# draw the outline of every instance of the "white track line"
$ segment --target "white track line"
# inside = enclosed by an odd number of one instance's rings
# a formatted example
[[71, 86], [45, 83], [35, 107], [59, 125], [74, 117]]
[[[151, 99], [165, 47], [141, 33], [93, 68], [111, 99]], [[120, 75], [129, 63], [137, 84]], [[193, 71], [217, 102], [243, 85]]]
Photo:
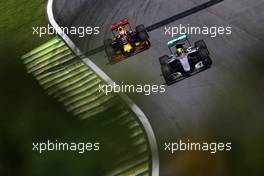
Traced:
[[[145, 115], [137, 105], [125, 94], [121, 94], [121, 97], [127, 104], [131, 109], [137, 116], [141, 122], [144, 128], [148, 138], [150, 147], [151, 148], [152, 168], [151, 166], [152, 172], [152, 176], [159, 176], [159, 159], [157, 143], [154, 133], [149, 121]], [[83, 55], [83, 54], [79, 49], [72, 41], [62, 30], [54, 18], [53, 11], [53, 0], [48, 0], [47, 7], [47, 13], [50, 24], [54, 27], [56, 31], [61, 37], [68, 45], [73, 51], [76, 55]], [[112, 79], [107, 75], [90, 60], [89, 58], [85, 57], [83, 60], [89, 67], [93, 69], [94, 72], [104, 80], [107, 84], [111, 85], [114, 83]]]

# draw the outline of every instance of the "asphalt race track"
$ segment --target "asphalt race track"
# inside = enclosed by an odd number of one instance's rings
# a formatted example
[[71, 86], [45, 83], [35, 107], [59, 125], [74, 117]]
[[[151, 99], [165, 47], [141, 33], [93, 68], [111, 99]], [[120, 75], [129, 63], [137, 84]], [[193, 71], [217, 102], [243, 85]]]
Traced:
[[[232, 26], [232, 34], [212, 38], [208, 35], [190, 35], [191, 42], [201, 39], [205, 40], [210, 51], [214, 63], [212, 68], [170, 86], [166, 88], [166, 93], [147, 96], [136, 94], [129, 95], [143, 111], [149, 119], [159, 142], [161, 156], [161, 175], [173, 175], [184, 172], [185, 168], [180, 163], [186, 156], [172, 157], [162, 151], [164, 142], [182, 139], [197, 139], [230, 140], [239, 144], [242, 134], [250, 137], [250, 141], [254, 142], [260, 135], [257, 129], [261, 123], [258, 118], [262, 114], [264, 80], [263, 73], [263, 56], [261, 52], [261, 46], [264, 40], [264, 27], [263, 23], [264, 15], [264, 0], [225, 0], [224, 2], [170, 24], [169, 26], [185, 25], [190, 24], [196, 26]], [[207, 1], [205, 0], [120, 0], [57, 0], [54, 5], [55, 17], [60, 26], [100, 26], [102, 32], [97, 36], [88, 36], [81, 38], [70, 36], [76, 45], [84, 52], [88, 51], [102, 45], [104, 39], [110, 37], [109, 25], [127, 17], [133, 26], [141, 24], [147, 26], [189, 9]], [[97, 65], [117, 83], [138, 84], [163, 84], [158, 57], [169, 52], [166, 45], [171, 36], [164, 36], [165, 28], [160, 28], [150, 33], [152, 48], [144, 52], [115, 65], [109, 65], [104, 51], [89, 57]], [[216, 159], [210, 162], [215, 170], [225, 166], [218, 165], [214, 167], [214, 163], [221, 162]], [[250, 146], [244, 146], [243, 150], [251, 149]], [[222, 175], [230, 171], [222, 171]], [[177, 166], [173, 167], [176, 162]]]

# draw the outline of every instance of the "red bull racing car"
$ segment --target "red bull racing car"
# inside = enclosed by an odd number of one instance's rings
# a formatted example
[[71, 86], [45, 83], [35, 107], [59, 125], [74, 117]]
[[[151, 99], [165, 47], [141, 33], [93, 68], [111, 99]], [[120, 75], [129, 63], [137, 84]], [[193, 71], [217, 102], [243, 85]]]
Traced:
[[116, 63], [136, 54], [137, 54], [145, 50], [150, 48], [151, 44], [149, 40], [149, 36], [146, 29], [144, 25], [139, 25], [133, 30], [127, 18], [115, 24], [111, 25], [111, 29], [113, 37], [112, 39], [106, 39], [104, 42], [104, 46], [106, 54], [110, 63]]

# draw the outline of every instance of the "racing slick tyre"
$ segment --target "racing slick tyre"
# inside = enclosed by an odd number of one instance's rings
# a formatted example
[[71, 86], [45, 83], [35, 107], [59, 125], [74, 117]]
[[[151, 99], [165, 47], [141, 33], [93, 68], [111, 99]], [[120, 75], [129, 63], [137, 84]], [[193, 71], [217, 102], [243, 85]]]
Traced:
[[151, 44], [149, 40], [147, 39], [144, 44], [146, 48], [150, 48], [151, 46]]
[[136, 28], [136, 31], [140, 40], [143, 41], [145, 41], [149, 39], [149, 36], [145, 27], [142, 23], [140, 26], [139, 24]]
[[170, 78], [171, 72], [170, 68], [168, 64], [163, 64], [161, 67], [162, 74], [166, 83], [169, 84], [170, 82]]
[[159, 60], [160, 64], [163, 65], [167, 64], [168, 59], [169, 59], [167, 55], [165, 55], [159, 58]]
[[115, 53], [114, 48], [112, 46], [112, 40], [110, 39], [108, 39], [104, 41], [104, 46], [107, 57], [110, 63], [113, 62], [114, 62], [113, 57]]
[[208, 58], [210, 54], [205, 42], [203, 41], [205, 40], [198, 40], [200, 41], [195, 42], [195, 47], [198, 47], [198, 51], [199, 55], [202, 59], [204, 59]]
[[209, 57], [208, 57], [206, 61], [209, 67], [210, 66], [214, 63], [213, 62], [212, 59]]

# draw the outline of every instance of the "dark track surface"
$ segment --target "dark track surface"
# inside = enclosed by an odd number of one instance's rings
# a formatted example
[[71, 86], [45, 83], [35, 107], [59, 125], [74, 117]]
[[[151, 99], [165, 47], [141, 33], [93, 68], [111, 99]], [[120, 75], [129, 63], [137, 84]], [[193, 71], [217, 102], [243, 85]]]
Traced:
[[[240, 170], [241, 165], [233, 164], [237, 161], [252, 162], [248, 157], [237, 158], [243, 153], [251, 151], [250, 155], [256, 155], [259, 147], [250, 145], [246, 143], [260, 143], [259, 139], [264, 138], [261, 131], [263, 122], [263, 101], [264, 97], [263, 92], [264, 87], [263, 72], [263, 55], [259, 54], [263, 47], [264, 35], [264, 0], [227, 0], [215, 6], [191, 16], [185, 18], [171, 24], [173, 27], [182, 24], [190, 24], [196, 26], [232, 26], [232, 35], [213, 38], [206, 36], [191, 35], [189, 40], [194, 41], [202, 38], [206, 41], [214, 62], [212, 68], [166, 88], [166, 93], [147, 96], [141, 95], [129, 95], [143, 111], [149, 119], [159, 142], [161, 150], [165, 141], [181, 139], [209, 139], [223, 141], [231, 141], [235, 143], [236, 147], [231, 157], [224, 154], [212, 159], [206, 158], [197, 154], [190, 156], [186, 154], [180, 154], [173, 157], [161, 152], [161, 175], [168, 175], [200, 173], [204, 171], [201, 163], [206, 162], [213, 168], [203, 175], [209, 175], [221, 169], [220, 175], [241, 174], [246, 167]], [[101, 26], [101, 35], [83, 38], [70, 36], [78, 47], [84, 52], [102, 45], [103, 39], [110, 37], [109, 25], [126, 17], [130, 20], [131, 24], [135, 26], [142, 23], [147, 26], [207, 1], [205, 0], [126, 0], [56, 0], [54, 8], [56, 21], [62, 26]], [[160, 68], [158, 57], [169, 52], [165, 43], [171, 38], [164, 35], [164, 29], [160, 28], [150, 33], [153, 48], [116, 65], [108, 65], [104, 51], [90, 57], [97, 65], [117, 83], [154, 84], [162, 84], [164, 79], [160, 75]], [[201, 164], [196, 164], [197, 169], [191, 169], [196, 162], [181, 163], [196, 160]], [[229, 162], [233, 161], [230, 167], [224, 167]], [[254, 165], [255, 170], [259, 167]]]

